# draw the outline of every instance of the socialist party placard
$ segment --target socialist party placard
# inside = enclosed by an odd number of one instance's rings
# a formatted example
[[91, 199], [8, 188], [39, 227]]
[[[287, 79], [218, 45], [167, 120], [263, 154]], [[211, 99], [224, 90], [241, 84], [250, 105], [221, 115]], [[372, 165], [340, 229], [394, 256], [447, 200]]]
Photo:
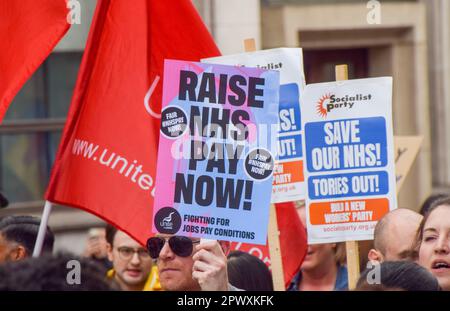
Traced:
[[171, 60], [165, 60], [160, 135], [157, 169], [153, 224], [153, 231], [168, 234], [260, 244], [266, 244], [271, 191], [277, 143], [279, 92], [279, 72], [269, 70]]
[[300, 95], [304, 88], [305, 84], [303, 69], [302, 48], [278, 48], [258, 51], [203, 59], [202, 62], [262, 68], [276, 70], [280, 72], [280, 101], [278, 115], [279, 113], [278, 154], [278, 160], [275, 164], [272, 193], [272, 203], [276, 203], [300, 200], [305, 198], [306, 187], [304, 182], [302, 141], [303, 129], [301, 125], [300, 102]]
[[375, 78], [313, 84], [307, 86], [304, 93], [302, 109], [303, 124], [305, 133], [304, 147], [305, 155], [305, 177], [307, 184], [306, 206], [308, 238], [308, 244], [372, 239], [375, 223], [391, 210], [396, 208], [396, 183], [394, 165], [394, 153], [392, 119], [392, 77]]

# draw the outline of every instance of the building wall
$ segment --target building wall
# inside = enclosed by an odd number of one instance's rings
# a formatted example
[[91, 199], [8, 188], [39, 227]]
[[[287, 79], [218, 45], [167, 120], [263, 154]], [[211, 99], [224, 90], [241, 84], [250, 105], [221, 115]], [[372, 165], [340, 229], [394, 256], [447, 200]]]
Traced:
[[450, 183], [450, 94], [450, 2], [446, 0], [422, 0], [422, 2], [427, 8], [428, 59], [429, 63], [428, 72], [430, 77], [429, 82], [431, 109], [430, 117], [431, 121], [432, 145], [432, 160], [433, 184], [437, 192], [448, 192]]
[[261, 48], [261, 27], [260, 0], [229, 0], [225, 1], [221, 0], [195, 0], [193, 2], [196, 6], [205, 23], [213, 36], [218, 47], [223, 55], [233, 54], [243, 52], [244, 48], [243, 41], [248, 38], [255, 38], [257, 50]]

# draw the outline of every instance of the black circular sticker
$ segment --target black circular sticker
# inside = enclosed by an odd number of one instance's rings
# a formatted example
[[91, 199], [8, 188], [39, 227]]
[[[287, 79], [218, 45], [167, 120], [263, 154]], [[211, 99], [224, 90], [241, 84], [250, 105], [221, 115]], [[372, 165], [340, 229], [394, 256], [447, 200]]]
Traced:
[[171, 207], [164, 207], [159, 210], [156, 214], [154, 220], [156, 229], [161, 233], [166, 234], [174, 234], [178, 232], [181, 226], [181, 217], [178, 211]]
[[187, 117], [183, 110], [177, 107], [166, 107], [161, 114], [161, 125], [160, 129], [163, 134], [164, 135], [169, 138], [175, 138], [181, 136], [184, 132], [186, 130], [188, 121], [187, 122]]
[[245, 168], [248, 175], [253, 178], [257, 180], [263, 180], [267, 178], [272, 174], [274, 166], [274, 161], [272, 156], [270, 152], [264, 149], [254, 149], [248, 154], [245, 160]]

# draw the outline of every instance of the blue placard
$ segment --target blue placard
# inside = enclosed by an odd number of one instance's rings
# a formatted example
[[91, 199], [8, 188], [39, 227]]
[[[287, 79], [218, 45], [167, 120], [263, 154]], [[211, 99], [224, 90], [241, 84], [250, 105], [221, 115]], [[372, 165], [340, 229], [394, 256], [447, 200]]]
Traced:
[[372, 118], [349, 119], [330, 121], [309, 123], [305, 125], [305, 142], [307, 158], [307, 168], [309, 172], [334, 171], [364, 168], [372, 168], [383, 167], [387, 165], [386, 121], [384, 117], [370, 117]]
[[280, 86], [280, 104], [279, 102], [280, 133], [285, 133], [299, 131], [301, 130], [301, 117], [299, 105], [299, 91], [297, 83], [291, 83], [289, 84], [285, 84]]
[[302, 139], [302, 135], [298, 134], [299, 135], [292, 135], [279, 137], [278, 144], [278, 158], [279, 160], [283, 160], [301, 157], [303, 156], [302, 144], [301, 139]]
[[356, 173], [338, 174], [314, 176], [308, 178], [308, 191], [310, 199], [327, 199], [347, 197], [383, 195], [387, 194], [389, 190], [389, 183], [387, 171], [380, 171], [378, 172], [366, 172]]

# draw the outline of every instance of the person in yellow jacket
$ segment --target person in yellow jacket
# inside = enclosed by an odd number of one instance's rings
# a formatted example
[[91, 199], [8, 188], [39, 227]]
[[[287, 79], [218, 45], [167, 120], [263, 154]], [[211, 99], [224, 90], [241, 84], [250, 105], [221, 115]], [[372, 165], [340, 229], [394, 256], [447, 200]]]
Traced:
[[[150, 273], [144, 286], [143, 291], [160, 291], [162, 290], [161, 285], [159, 280], [158, 269], [156, 265], [154, 264], [151, 269]], [[114, 279], [115, 273], [114, 269], [112, 267], [107, 273], [108, 280], [109, 279]]]
[[145, 285], [143, 290], [146, 291], [160, 291], [162, 290], [159, 278], [158, 269], [156, 264], [155, 263], [152, 267], [151, 272]]
[[106, 231], [106, 239], [108, 243], [108, 259], [113, 263], [113, 268], [107, 272], [107, 277], [116, 281], [122, 290], [130, 291], [155, 290], [160, 290], [161, 288], [159, 281], [157, 268], [147, 250], [140, 245], [139, 243], [123, 232], [108, 224]]

